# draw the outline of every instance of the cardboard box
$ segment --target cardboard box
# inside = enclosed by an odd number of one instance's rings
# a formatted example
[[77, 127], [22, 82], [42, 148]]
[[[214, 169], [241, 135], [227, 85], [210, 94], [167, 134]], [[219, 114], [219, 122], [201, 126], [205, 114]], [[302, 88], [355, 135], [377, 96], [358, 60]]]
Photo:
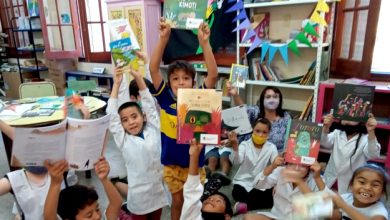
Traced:
[[6, 95], [7, 98], [15, 99], [19, 99], [19, 87], [21, 83], [19, 72], [2, 72], [2, 74], [4, 81], [4, 88]]

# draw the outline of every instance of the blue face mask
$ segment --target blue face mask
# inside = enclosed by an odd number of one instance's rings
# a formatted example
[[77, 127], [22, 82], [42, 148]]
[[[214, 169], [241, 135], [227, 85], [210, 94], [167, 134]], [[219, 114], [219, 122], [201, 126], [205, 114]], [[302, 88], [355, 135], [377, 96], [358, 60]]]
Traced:
[[41, 166], [29, 166], [25, 167], [26, 170], [34, 174], [40, 175], [38, 174], [43, 174], [47, 173], [47, 169], [45, 167]]

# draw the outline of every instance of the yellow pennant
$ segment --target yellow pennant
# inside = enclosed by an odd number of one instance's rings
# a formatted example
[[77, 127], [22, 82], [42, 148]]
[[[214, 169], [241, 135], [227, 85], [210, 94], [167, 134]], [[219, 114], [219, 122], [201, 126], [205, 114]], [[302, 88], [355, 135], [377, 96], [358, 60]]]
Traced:
[[310, 19], [311, 21], [317, 23], [321, 25], [327, 26], [327, 24], [324, 18], [321, 17], [319, 13], [315, 11], [311, 16]]
[[325, 12], [329, 12], [329, 7], [325, 0], [319, 0], [316, 6], [315, 11]]
[[209, 17], [213, 12], [213, 8], [210, 4], [210, 6], [208, 6], [206, 13], [206, 19], [210, 18]]

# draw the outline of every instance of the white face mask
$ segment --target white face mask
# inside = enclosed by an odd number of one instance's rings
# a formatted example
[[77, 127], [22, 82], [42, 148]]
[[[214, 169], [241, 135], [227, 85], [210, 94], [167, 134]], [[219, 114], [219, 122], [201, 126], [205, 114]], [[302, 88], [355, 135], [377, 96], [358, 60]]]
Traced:
[[264, 99], [264, 104], [263, 102], [265, 109], [273, 110], [276, 110], [278, 108], [279, 104], [279, 98], [275, 98], [271, 97], [272, 98]]

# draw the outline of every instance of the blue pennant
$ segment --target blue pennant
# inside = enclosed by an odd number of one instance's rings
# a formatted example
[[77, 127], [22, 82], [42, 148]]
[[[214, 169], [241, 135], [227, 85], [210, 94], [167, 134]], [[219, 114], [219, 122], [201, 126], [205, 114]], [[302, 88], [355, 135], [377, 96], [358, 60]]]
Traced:
[[246, 29], [247, 28], [251, 26], [249, 25], [251, 25], [249, 20], [247, 19], [245, 19], [242, 23], [238, 24], [240, 25], [236, 27], [232, 32], [235, 32], [242, 29]]
[[234, 5], [227, 10], [226, 9], [225, 13], [229, 13], [235, 11], [243, 9], [244, 5], [242, 1], [241, 0], [239, 1]]
[[248, 18], [246, 12], [244, 8], [243, 10], [241, 10], [239, 14], [238, 14], [236, 18], [233, 19], [232, 23], [236, 22], [237, 20], [241, 20], [247, 18]]
[[289, 63], [287, 45], [286, 43], [285, 45], [283, 45], [279, 47], [279, 51], [285, 63], [287, 64]]
[[278, 49], [279, 48], [272, 45], [270, 45], [269, 49], [268, 60], [268, 64], [269, 66], [272, 61], [276, 52]]
[[270, 45], [269, 44], [268, 42], [263, 42], [261, 50], [261, 61], [262, 63], [266, 55]]
[[249, 39], [256, 35], [256, 32], [251, 28], [250, 27], [247, 31], [247, 32], [242, 40], [242, 43], [244, 43]]
[[258, 37], [256, 36], [247, 53], [248, 54], [253, 50], [259, 46], [260, 44], [261, 46], [262, 40]]
[[[228, 0], [228, 3], [237, 2], [237, 0]], [[238, 0], [240, 1], [242, 0]]]

